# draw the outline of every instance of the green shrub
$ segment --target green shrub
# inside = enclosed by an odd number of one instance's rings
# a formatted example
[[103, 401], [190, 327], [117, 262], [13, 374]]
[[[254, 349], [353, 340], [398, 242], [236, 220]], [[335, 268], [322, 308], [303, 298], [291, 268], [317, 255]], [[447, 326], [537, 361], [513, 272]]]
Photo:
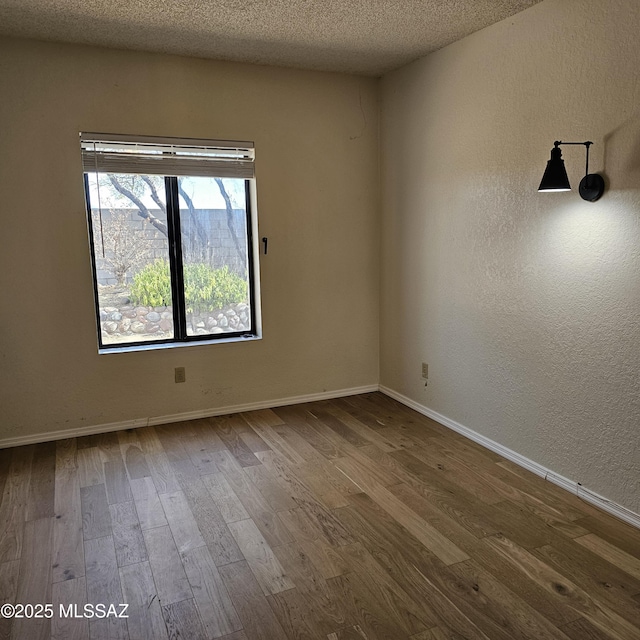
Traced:
[[[185, 264], [184, 271], [185, 305], [188, 313], [194, 313], [222, 308], [226, 305], [246, 301], [248, 290], [247, 281], [230, 271], [227, 266], [220, 269], [212, 269], [208, 264]], [[171, 304], [171, 290], [169, 264], [166, 260], [155, 260], [134, 276], [131, 291], [131, 299], [134, 305], [151, 306], [167, 306]]]
[[153, 262], [148, 264], [134, 276], [131, 288], [130, 295], [131, 300], [134, 305], [154, 307], [171, 305], [171, 286], [169, 264], [167, 260], [158, 259]]

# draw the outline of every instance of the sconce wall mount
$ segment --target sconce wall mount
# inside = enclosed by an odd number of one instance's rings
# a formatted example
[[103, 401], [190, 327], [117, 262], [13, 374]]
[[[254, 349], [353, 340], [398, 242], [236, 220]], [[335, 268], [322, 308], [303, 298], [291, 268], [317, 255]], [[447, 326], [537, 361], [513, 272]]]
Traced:
[[582, 179], [579, 186], [579, 194], [585, 201], [596, 202], [602, 195], [605, 188], [604, 180], [600, 174], [589, 174], [589, 148], [594, 143], [590, 141], [582, 142], [572, 142], [554, 141], [554, 147], [551, 151], [551, 155], [538, 190], [540, 192], [550, 192], [569, 191], [571, 188], [562, 156], [560, 145], [584, 145], [586, 148], [586, 166], [585, 175]]

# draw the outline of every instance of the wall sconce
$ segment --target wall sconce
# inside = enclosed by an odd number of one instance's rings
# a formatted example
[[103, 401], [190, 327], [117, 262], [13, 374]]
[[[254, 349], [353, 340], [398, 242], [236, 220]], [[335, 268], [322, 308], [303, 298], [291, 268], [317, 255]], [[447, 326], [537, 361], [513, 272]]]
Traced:
[[579, 186], [579, 194], [583, 199], [591, 202], [595, 202], [602, 196], [605, 187], [604, 180], [599, 174], [589, 174], [589, 148], [594, 143], [590, 141], [582, 142], [570, 142], [554, 141], [554, 147], [551, 151], [551, 155], [538, 190], [540, 192], [550, 192], [569, 191], [571, 189], [561, 152], [559, 145], [584, 145], [586, 148], [586, 168], [585, 175], [582, 179]]

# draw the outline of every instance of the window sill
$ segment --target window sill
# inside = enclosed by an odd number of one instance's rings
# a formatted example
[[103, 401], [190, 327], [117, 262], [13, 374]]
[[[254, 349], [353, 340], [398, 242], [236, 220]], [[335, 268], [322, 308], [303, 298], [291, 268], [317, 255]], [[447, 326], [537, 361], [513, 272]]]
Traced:
[[228, 338], [221, 338], [209, 340], [205, 340], [178, 342], [143, 344], [105, 348], [99, 348], [97, 353], [104, 354], [123, 353], [145, 351], [150, 351], [189, 347], [196, 347], [220, 344], [224, 344], [246, 342], [250, 342], [262, 339], [262, 335], [250, 334], [243, 336], [236, 336]]

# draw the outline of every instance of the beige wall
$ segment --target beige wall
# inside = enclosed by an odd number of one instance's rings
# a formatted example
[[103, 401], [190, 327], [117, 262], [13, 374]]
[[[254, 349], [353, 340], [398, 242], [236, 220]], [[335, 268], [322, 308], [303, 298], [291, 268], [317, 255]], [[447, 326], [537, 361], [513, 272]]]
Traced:
[[[640, 41], [640, 6], [636, 0], [547, 0], [532, 8], [383, 78], [382, 88], [382, 198], [381, 384], [632, 510], [640, 513]], [[584, 203], [576, 192], [539, 195], [536, 191], [555, 139], [594, 140], [592, 170], [604, 173], [609, 187], [599, 203]], [[584, 169], [584, 147], [564, 147], [563, 154], [575, 190]], [[430, 364], [430, 382], [426, 390], [419, 375], [422, 360]]]
[[[377, 83], [373, 79], [92, 48], [3, 39], [0, 43], [0, 212], [2, 243], [0, 254], [0, 440], [32, 434], [250, 403], [378, 384], [378, 306]], [[262, 257], [263, 341], [98, 356], [78, 136], [79, 131], [251, 140], [256, 144], [260, 236], [269, 236], [269, 255]], [[173, 368], [186, 366], [187, 384], [173, 383]]]

